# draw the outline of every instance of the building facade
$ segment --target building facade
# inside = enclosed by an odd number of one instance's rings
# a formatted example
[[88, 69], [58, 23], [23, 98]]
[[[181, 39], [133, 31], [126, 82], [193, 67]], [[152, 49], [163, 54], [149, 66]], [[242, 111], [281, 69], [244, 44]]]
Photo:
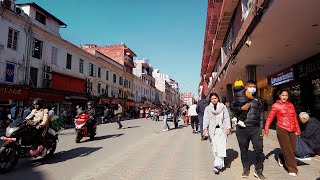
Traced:
[[[316, 72], [315, 66], [311, 68], [308, 64], [317, 64], [319, 57], [319, 43], [320, 39], [319, 32], [319, 14], [316, 7], [320, 7], [320, 2], [316, 0], [306, 2], [295, 0], [289, 2], [285, 1], [278, 1], [262, 0], [256, 1], [250, 0], [228, 1], [218, 1], [208, 0], [208, 6], [206, 27], [201, 72], [201, 81], [199, 85], [199, 94], [208, 94], [212, 92], [216, 92], [221, 96], [224, 101], [232, 101], [232, 86], [237, 77], [241, 77], [243, 81], [250, 80], [256, 81], [259, 89], [259, 94], [264, 102], [266, 115], [272, 104], [277, 98], [276, 93], [287, 84], [287, 87], [292, 87], [290, 91], [293, 95], [290, 99], [296, 106], [298, 112], [303, 111], [309, 111], [313, 115], [319, 117], [319, 106], [310, 107], [310, 104], [315, 104], [318, 100], [318, 76], [314, 76], [310, 78], [301, 77], [301, 74], [309, 72]], [[297, 85], [298, 79], [303, 80]], [[304, 96], [312, 96], [307, 98]]]

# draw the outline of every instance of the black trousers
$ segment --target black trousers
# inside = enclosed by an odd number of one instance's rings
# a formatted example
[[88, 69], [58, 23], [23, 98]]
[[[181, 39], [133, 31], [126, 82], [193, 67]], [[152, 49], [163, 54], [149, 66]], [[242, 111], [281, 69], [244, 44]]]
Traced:
[[192, 129], [195, 129], [195, 127], [197, 132], [198, 130], [198, 122], [199, 124], [198, 116], [192, 116], [190, 117], [191, 119], [191, 125]]
[[236, 132], [236, 134], [238, 141], [241, 153], [241, 159], [244, 171], [245, 170], [250, 170], [250, 164], [248, 161], [248, 150], [250, 141], [252, 142], [254, 151], [256, 154], [256, 158], [255, 167], [256, 171], [261, 172], [263, 171], [263, 163], [264, 159], [263, 148], [263, 142], [262, 131], [261, 127], [249, 127], [243, 128], [237, 127]]

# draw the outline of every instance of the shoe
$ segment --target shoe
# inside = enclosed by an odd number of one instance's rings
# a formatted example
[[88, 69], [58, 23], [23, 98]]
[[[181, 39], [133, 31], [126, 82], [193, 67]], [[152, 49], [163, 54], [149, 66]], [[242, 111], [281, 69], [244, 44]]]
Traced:
[[161, 131], [165, 132], [169, 130], [168, 129], [164, 129]]
[[279, 166], [282, 167], [284, 166], [279, 155], [277, 155], [279, 154], [275, 155], [275, 157]]
[[289, 173], [290, 176], [296, 177], [298, 175], [295, 173]]
[[295, 158], [301, 161], [307, 160], [311, 160], [311, 157], [310, 156], [307, 156], [300, 158], [297, 157]]
[[193, 134], [195, 134], [195, 130], [193, 130]]
[[240, 121], [236, 124], [241, 127], [246, 127], [246, 126], [243, 121]]
[[263, 172], [259, 172], [255, 171], [254, 174], [254, 176], [260, 180], [265, 180], [266, 179], [262, 173]]
[[118, 129], [121, 129], [123, 126], [121, 124]]
[[220, 172], [219, 168], [215, 167], [214, 166], [213, 171], [216, 173], [214, 174], [219, 174]]
[[249, 177], [250, 171], [248, 170], [244, 170], [242, 174], [242, 178], [246, 178]]

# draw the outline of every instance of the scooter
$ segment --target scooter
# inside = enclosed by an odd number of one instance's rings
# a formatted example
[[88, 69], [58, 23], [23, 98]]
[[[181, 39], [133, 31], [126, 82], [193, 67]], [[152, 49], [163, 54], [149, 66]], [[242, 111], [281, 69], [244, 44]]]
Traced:
[[96, 134], [97, 125], [96, 121], [94, 121], [92, 117], [88, 116], [90, 115], [86, 113], [81, 113], [83, 114], [79, 114], [75, 119], [75, 123], [76, 139], [75, 138], [76, 143], [79, 143], [82, 138], [85, 137], [90, 137], [90, 140], [93, 140]]

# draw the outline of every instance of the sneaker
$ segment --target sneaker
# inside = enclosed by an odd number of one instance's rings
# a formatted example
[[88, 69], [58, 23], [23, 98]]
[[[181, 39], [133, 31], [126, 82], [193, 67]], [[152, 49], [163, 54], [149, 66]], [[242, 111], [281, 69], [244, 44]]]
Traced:
[[279, 166], [282, 167], [283, 167], [283, 164], [279, 155], [277, 154], [275, 157]]
[[259, 172], [255, 171], [254, 174], [254, 176], [260, 180], [265, 180], [266, 179], [262, 173], [263, 172]]
[[310, 156], [307, 156], [300, 158], [297, 157], [295, 158], [301, 161], [307, 160], [311, 160], [311, 157]]
[[220, 172], [219, 168], [215, 167], [214, 166], [213, 171], [216, 173], [214, 174], [219, 174]]
[[246, 126], [243, 121], [240, 121], [236, 124], [241, 127], [246, 127]]
[[164, 129], [161, 131], [165, 132], [169, 130], [168, 129]]
[[296, 177], [298, 175], [295, 173], [289, 173], [290, 176]]
[[244, 170], [242, 174], [242, 178], [246, 178], [249, 177], [250, 171], [248, 170]]

